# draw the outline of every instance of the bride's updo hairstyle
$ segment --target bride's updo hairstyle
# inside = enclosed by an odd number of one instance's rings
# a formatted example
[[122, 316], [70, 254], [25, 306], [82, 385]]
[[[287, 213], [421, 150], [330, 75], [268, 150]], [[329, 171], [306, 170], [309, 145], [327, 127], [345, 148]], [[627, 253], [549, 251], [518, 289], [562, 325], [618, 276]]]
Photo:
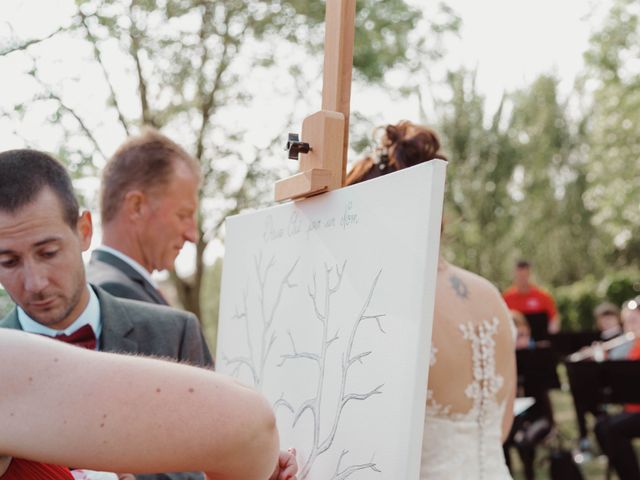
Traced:
[[440, 142], [437, 135], [432, 129], [406, 121], [402, 121], [397, 124], [379, 128], [376, 132], [382, 130], [382, 134], [374, 153], [357, 162], [347, 175], [345, 185], [350, 185], [368, 180], [434, 159], [441, 159], [446, 161], [447, 159], [440, 151]]

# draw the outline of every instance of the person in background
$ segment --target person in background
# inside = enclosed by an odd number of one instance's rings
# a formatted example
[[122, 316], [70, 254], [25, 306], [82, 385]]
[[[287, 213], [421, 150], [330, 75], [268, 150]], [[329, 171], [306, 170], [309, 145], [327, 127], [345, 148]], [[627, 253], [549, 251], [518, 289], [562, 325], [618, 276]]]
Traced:
[[199, 163], [181, 147], [154, 129], [147, 128], [138, 136], [128, 138], [117, 150], [107, 163], [102, 173], [100, 201], [101, 209], [102, 245], [93, 251], [87, 270], [89, 281], [115, 296], [159, 304], [168, 304], [151, 275], [155, 271], [170, 270], [174, 268], [174, 261], [186, 242], [197, 242], [196, 216], [201, 175]]
[[[621, 480], [635, 480], [640, 479], [640, 467], [632, 443], [632, 439], [640, 437], [640, 404], [626, 404], [623, 412], [615, 415], [601, 417], [596, 424], [595, 433], [602, 450], [607, 456], [611, 465]], [[636, 340], [632, 343], [626, 359], [640, 361], [640, 295], [623, 303], [621, 315], [625, 332], [633, 332], [636, 336]]]
[[[594, 317], [596, 321], [596, 326], [600, 333], [601, 341], [607, 341], [617, 337], [624, 333], [623, 324], [621, 318], [621, 310], [614, 304], [609, 302], [605, 302], [598, 305], [594, 310]], [[628, 342], [610, 349], [606, 354], [606, 358], [610, 360], [619, 360], [624, 359], [628, 356], [632, 343]]]
[[596, 324], [596, 327], [601, 334], [601, 339], [604, 341], [614, 338], [623, 333], [620, 308], [614, 304], [609, 302], [603, 302], [594, 309], [594, 316]]
[[[32, 150], [14, 150], [0, 153], [0, 282], [16, 305], [0, 323], [0, 328], [8, 328], [51, 337], [89, 349], [170, 358], [200, 366], [211, 366], [213, 362], [196, 317], [190, 313], [163, 306], [117, 298], [98, 287], [87, 283], [82, 254], [90, 245], [92, 233], [91, 215], [88, 211], [80, 212], [69, 175], [59, 162], [47, 154]], [[139, 480], [184, 480], [203, 479], [202, 474], [195, 472], [176, 473], [138, 476]]]
[[[524, 468], [524, 475], [527, 480], [533, 480], [535, 476], [534, 468], [535, 450], [538, 445], [543, 442], [552, 431], [553, 423], [553, 416], [548, 391], [544, 390], [529, 393], [536, 399], [534, 404], [514, 418], [514, 422], [510, 433], [503, 447], [507, 464], [511, 470], [510, 448], [515, 447], [517, 451]], [[539, 347], [546, 348], [550, 347], [548, 341], [535, 342], [531, 335], [531, 329], [529, 323], [522, 313], [516, 310], [510, 310], [516, 332], [516, 341], [515, 346], [516, 350], [532, 351]], [[524, 378], [519, 371], [518, 396], [524, 396]]]
[[[435, 306], [424, 432], [420, 479], [437, 480], [449, 480], [453, 478], [476, 478], [480, 471], [493, 480], [510, 479], [501, 446], [510, 429], [513, 416], [513, 403], [516, 387], [515, 351], [511, 317], [498, 290], [485, 279], [450, 263], [441, 257], [438, 266], [436, 284]], [[405, 121], [384, 127], [382, 136], [374, 154], [357, 162], [347, 176], [346, 185], [352, 185], [435, 159], [444, 160], [437, 134], [427, 127]]]
[[[547, 323], [547, 331], [551, 334], [559, 332], [560, 328], [560, 321], [554, 301], [550, 294], [541, 289], [531, 282], [531, 265], [529, 261], [525, 260], [520, 260], [515, 264], [513, 284], [508, 289], [503, 292], [503, 296], [509, 308], [520, 312], [528, 318], [532, 315], [538, 315], [542, 314], [546, 315]], [[538, 337], [534, 340], [540, 340]]]
[[532, 349], [536, 347], [535, 343], [531, 337], [531, 329], [526, 319], [523, 314], [516, 310], [510, 310], [516, 332], [516, 350], [527, 349]]
[[0, 454], [0, 480], [71, 480], [73, 476], [67, 468], [54, 465], [71, 465], [94, 470], [141, 472], [150, 471], [202, 470], [212, 479], [241, 480], [295, 480], [297, 469], [294, 451], [278, 453], [278, 437], [273, 410], [262, 395], [230, 378], [208, 370], [156, 359], [90, 351], [35, 335], [5, 329], [0, 331]]

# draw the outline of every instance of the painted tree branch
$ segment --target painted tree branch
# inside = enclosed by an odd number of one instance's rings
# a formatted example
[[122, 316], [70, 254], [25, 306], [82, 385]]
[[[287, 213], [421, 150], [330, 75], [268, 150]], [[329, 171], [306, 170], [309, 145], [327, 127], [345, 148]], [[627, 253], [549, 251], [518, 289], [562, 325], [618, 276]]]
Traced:
[[[253, 378], [254, 386], [259, 389], [263, 384], [265, 374], [264, 370], [273, 346], [277, 338], [276, 334], [273, 330], [273, 320], [282, 300], [284, 288], [292, 289], [297, 285], [291, 281], [291, 277], [299, 261], [297, 258], [280, 281], [276, 296], [270, 310], [270, 316], [265, 315], [268, 310], [266, 297], [272, 270], [276, 264], [274, 256], [270, 259], [266, 266], [263, 266], [263, 260], [261, 254], [254, 258], [255, 273], [258, 287], [255, 293], [258, 301], [260, 318], [259, 322], [251, 322], [248, 307], [249, 290], [245, 291], [243, 301], [243, 310], [236, 312], [232, 319], [239, 320], [244, 320], [245, 333], [247, 345], [249, 351], [248, 356], [223, 357], [226, 363], [230, 365], [235, 365], [234, 374], [238, 372], [240, 367], [245, 366], [249, 368]], [[252, 336], [259, 327], [259, 340], [258, 351], [254, 347]]]
[[313, 290], [308, 286], [307, 288], [308, 294], [312, 301], [316, 318], [322, 322], [324, 322], [325, 318], [323, 314], [320, 311], [317, 302], [317, 289], [316, 276], [314, 271], [313, 278]]
[[237, 376], [241, 367], [246, 366], [249, 370], [252, 376], [253, 381], [256, 386], [259, 382], [259, 374], [256, 368], [255, 356], [251, 334], [248, 310], [248, 290], [245, 290], [243, 294], [243, 309], [239, 312], [236, 308], [236, 312], [231, 319], [235, 320], [241, 320], [244, 324], [246, 339], [249, 353], [248, 356], [238, 356], [230, 358], [223, 355], [223, 360], [230, 365], [236, 365], [232, 371], [232, 375]]
[[[383, 383], [365, 393], [346, 393], [346, 384], [350, 367], [357, 362], [362, 364], [362, 359], [370, 355], [371, 351], [352, 354], [354, 344], [357, 332], [364, 321], [374, 319], [380, 331], [384, 333], [381, 323], [384, 314], [369, 315], [367, 313], [382, 271], [376, 274], [360, 312], [352, 327], [349, 338], [342, 356], [342, 363], [339, 392], [329, 431], [322, 439], [320, 428], [322, 412], [322, 400], [325, 383], [325, 369], [329, 346], [339, 338], [337, 331], [333, 338], [328, 338], [328, 331], [331, 315], [331, 298], [340, 291], [346, 268], [346, 260], [341, 267], [337, 265], [334, 270], [325, 265], [325, 278], [323, 307], [321, 311], [317, 281], [315, 272], [312, 276], [312, 284], [308, 286], [308, 294], [311, 300], [315, 317], [322, 325], [319, 353], [301, 352], [297, 350], [293, 336], [289, 333], [293, 353], [281, 355], [280, 367], [288, 360], [303, 359], [312, 360], [319, 368], [315, 396], [304, 401], [294, 413], [293, 427], [306, 412], [313, 416], [313, 440], [308, 456], [302, 463], [300, 474], [301, 479], [307, 478], [316, 459], [333, 445], [345, 406], [353, 401], [363, 401], [382, 393]], [[341, 471], [340, 464], [345, 452], [342, 452], [334, 478], [345, 479], [357, 470], [368, 469], [379, 471], [374, 462], [350, 466]], [[285, 406], [293, 412], [292, 405], [282, 397], [275, 403], [280, 406]]]
[[[358, 355], [352, 358], [351, 354], [357, 331], [361, 323], [367, 316], [365, 313], [368, 309], [381, 273], [379, 270], [374, 279], [365, 302], [361, 310], [358, 318], [354, 324], [348, 341], [346, 350], [343, 355], [342, 362], [342, 373], [339, 397], [339, 402], [334, 417], [334, 421], [330, 432], [323, 443], [317, 447], [320, 454], [325, 451], [332, 445], [343, 410], [347, 403], [353, 400], [365, 400], [376, 394], [380, 394], [383, 384], [364, 394], [345, 394], [348, 372], [350, 368], [357, 359], [363, 357]], [[369, 316], [367, 317], [372, 318], [383, 316], [381, 315]]]
[[290, 331], [287, 331], [291, 344], [292, 344], [293, 354], [287, 354], [281, 355], [282, 361], [276, 366], [282, 366], [287, 360], [301, 358], [305, 358], [313, 361], [320, 365], [321, 360], [320, 356], [314, 353], [306, 352], [298, 352], [296, 348], [295, 343]]
[[285, 288], [295, 288], [297, 285], [290, 282], [290, 278], [300, 259], [296, 259], [296, 260], [291, 267], [281, 282], [278, 291], [275, 301], [272, 307], [270, 315], [266, 325], [267, 328], [271, 328], [272, 325], [275, 318], [276, 311], [280, 304], [283, 293]]
[[275, 402], [274, 403], [273, 407], [276, 412], [278, 408], [282, 406], [282, 407], [287, 408], [292, 414], [296, 413], [292, 405], [284, 398], [284, 394], [281, 394], [280, 398]]
[[348, 453], [348, 450], [343, 450], [337, 463], [336, 470], [334, 475], [331, 480], [343, 480], [347, 478], [352, 474], [358, 471], [366, 469], [370, 469], [376, 472], [381, 472], [373, 461], [364, 464], [354, 465], [348, 467], [341, 471], [340, 470], [340, 465], [344, 456]]

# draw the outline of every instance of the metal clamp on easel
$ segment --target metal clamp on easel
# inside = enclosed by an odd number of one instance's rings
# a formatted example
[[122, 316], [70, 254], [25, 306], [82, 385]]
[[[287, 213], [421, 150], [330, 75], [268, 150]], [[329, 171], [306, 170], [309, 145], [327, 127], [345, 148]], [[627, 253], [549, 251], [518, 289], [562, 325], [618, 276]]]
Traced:
[[343, 187], [347, 160], [351, 84], [355, 27], [355, 0], [327, 0], [325, 35], [325, 48], [323, 82], [322, 110], [307, 117], [303, 120], [301, 139], [295, 134], [290, 134], [286, 149], [290, 159], [300, 159], [300, 173], [277, 182], [275, 186], [275, 197], [276, 201], [301, 199]]
[[308, 153], [311, 149], [309, 144], [305, 142], [301, 142], [299, 139], [299, 135], [295, 133], [289, 133], [287, 144], [284, 149], [288, 151], [288, 158], [294, 160], [299, 160], [299, 153]]

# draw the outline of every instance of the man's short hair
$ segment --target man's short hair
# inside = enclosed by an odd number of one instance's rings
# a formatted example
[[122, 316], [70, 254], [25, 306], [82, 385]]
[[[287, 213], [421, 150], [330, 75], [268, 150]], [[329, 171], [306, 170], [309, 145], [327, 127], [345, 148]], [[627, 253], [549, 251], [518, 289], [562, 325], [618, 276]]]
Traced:
[[74, 193], [72, 182], [64, 166], [50, 155], [39, 151], [27, 149], [19, 149], [0, 153], [0, 210], [13, 214], [33, 201], [44, 188], [49, 188], [59, 199], [64, 219], [72, 229], [76, 228], [79, 216], [79, 205]]
[[130, 191], [136, 189], [146, 192], [168, 184], [173, 173], [176, 162], [182, 162], [191, 170], [196, 178], [200, 178], [200, 164], [180, 146], [153, 128], [145, 128], [140, 135], [128, 138], [118, 149], [107, 163], [102, 174], [101, 205], [101, 215], [103, 224], [113, 220], [120, 209], [126, 194]]
[[529, 268], [531, 267], [531, 263], [527, 260], [521, 259], [516, 262], [516, 268], [520, 269]]

